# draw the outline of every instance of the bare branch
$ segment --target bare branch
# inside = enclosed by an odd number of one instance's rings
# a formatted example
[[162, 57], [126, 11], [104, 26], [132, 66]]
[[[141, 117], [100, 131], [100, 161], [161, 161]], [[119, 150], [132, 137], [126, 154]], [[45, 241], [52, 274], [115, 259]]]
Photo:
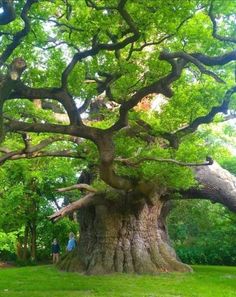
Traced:
[[30, 159], [46, 157], [58, 157], [65, 158], [82, 159], [86, 159], [82, 156], [78, 155], [79, 154], [75, 152], [70, 150], [63, 150], [59, 151], [42, 151], [29, 153], [25, 153], [22, 151], [17, 151], [20, 153], [14, 152], [10, 153], [0, 157], [0, 163], [1, 165], [7, 161], [12, 161], [22, 159]]
[[95, 201], [94, 196], [95, 198], [95, 194], [90, 193], [77, 201], [74, 202], [61, 209], [57, 212], [48, 217], [50, 220], [54, 222], [60, 219], [70, 213], [81, 208], [86, 207], [92, 205]]
[[90, 192], [96, 193], [97, 191], [96, 189], [91, 186], [87, 184], [76, 184], [65, 188], [61, 188], [56, 191], [60, 192], [64, 192], [73, 190], [77, 189], [82, 190], [86, 190]]
[[17, 152], [9, 152], [7, 153], [6, 153], [2, 156], [0, 158], [0, 165], [4, 164], [5, 162], [6, 161], [12, 158], [16, 153]]

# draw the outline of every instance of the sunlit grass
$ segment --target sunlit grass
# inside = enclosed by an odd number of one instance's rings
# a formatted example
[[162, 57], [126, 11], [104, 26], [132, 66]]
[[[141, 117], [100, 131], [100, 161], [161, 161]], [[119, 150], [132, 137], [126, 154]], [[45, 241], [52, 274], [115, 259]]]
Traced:
[[62, 296], [69, 297], [133, 297], [220, 297], [236, 297], [236, 267], [202, 266], [194, 266], [194, 273], [188, 274], [174, 273], [176, 274], [163, 274], [155, 276], [147, 275], [128, 275], [122, 274], [99, 276], [87, 276], [74, 273], [67, 273], [58, 271], [52, 266], [36, 266], [34, 267], [12, 268], [0, 270], [0, 296], [19, 297], [17, 296], [32, 297], [58, 297]]

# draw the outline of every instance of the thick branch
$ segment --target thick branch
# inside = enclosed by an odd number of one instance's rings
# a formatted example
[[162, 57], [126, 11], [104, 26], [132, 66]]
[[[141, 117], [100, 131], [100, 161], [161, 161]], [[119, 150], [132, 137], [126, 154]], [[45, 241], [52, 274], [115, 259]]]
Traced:
[[50, 220], [54, 222], [60, 219], [70, 213], [81, 208], [86, 207], [87, 207], [94, 204], [95, 200], [95, 194], [90, 193], [77, 201], [74, 202], [61, 209], [57, 212], [56, 212], [52, 215], [48, 217]]
[[63, 72], [61, 78], [61, 87], [66, 90], [67, 88], [67, 86], [68, 78], [70, 74], [73, 70], [77, 63], [83, 59], [89, 56], [93, 56], [97, 54], [99, 50], [97, 49], [89, 49], [91, 50], [86, 50], [82, 52], [79, 52], [74, 55], [72, 59]]
[[106, 132], [102, 132], [98, 138], [97, 139], [97, 144], [99, 152], [100, 158], [100, 167], [99, 165], [100, 172], [100, 176], [102, 179], [104, 181], [109, 185], [114, 188], [124, 190], [128, 190], [132, 189], [134, 185], [133, 185], [132, 181], [127, 178], [122, 177], [118, 175], [115, 173], [113, 165], [115, 153], [114, 146], [112, 139], [112, 135]]
[[234, 50], [230, 52], [222, 55], [213, 57], [209, 56], [199, 53], [194, 53], [190, 55], [196, 58], [202, 63], [207, 66], [215, 66], [219, 65], [221, 66], [236, 60], [236, 50]]
[[205, 68], [196, 56], [182, 52], [178, 52], [172, 53], [164, 52], [161, 54], [162, 60], [163, 58], [170, 59], [175, 59], [177, 58], [185, 60], [185, 61], [193, 63], [199, 70], [202, 73], [210, 76], [214, 78], [217, 82], [222, 83], [224, 83], [224, 81], [220, 78], [213, 72]]
[[26, 86], [23, 82], [19, 81], [14, 88], [14, 91], [9, 95], [8, 100], [15, 99], [49, 99], [53, 99], [61, 103], [67, 112], [71, 124], [82, 124], [82, 121], [79, 114], [75, 103], [71, 95], [70, 95], [64, 90], [60, 88], [33, 88]]
[[76, 125], [67, 126], [54, 124], [40, 123], [29, 123], [18, 121], [10, 120], [7, 124], [7, 128], [9, 132], [15, 132], [20, 131], [29, 132], [42, 133], [44, 132], [68, 135], [80, 137], [94, 141], [97, 139], [97, 132], [100, 130], [97, 128], [85, 126], [74, 126]]
[[195, 170], [196, 179], [199, 183], [199, 187], [191, 189], [183, 193], [183, 198], [193, 198], [208, 199], [215, 203], [221, 203], [232, 211], [236, 212], [236, 177], [226, 170], [221, 167], [216, 161], [212, 166], [197, 167]]

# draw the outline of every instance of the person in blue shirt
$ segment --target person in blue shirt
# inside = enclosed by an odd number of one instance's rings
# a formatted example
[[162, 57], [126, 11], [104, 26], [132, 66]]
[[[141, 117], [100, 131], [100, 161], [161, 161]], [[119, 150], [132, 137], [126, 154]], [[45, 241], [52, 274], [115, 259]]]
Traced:
[[71, 251], [76, 247], [77, 243], [75, 239], [75, 236], [73, 232], [70, 232], [69, 236], [69, 240], [67, 245], [66, 250], [70, 252]]

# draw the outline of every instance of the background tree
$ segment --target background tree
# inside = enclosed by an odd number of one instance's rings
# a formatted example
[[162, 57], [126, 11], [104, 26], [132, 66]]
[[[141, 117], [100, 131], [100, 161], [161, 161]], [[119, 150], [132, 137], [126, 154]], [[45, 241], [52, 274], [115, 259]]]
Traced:
[[[2, 141], [14, 136], [18, 140], [16, 149], [9, 148], [3, 143], [1, 161], [48, 156], [60, 156], [77, 158], [94, 169], [92, 184], [78, 184], [62, 190], [81, 189], [83, 197], [51, 216], [54, 221], [79, 208], [80, 232], [79, 250], [66, 256], [60, 264], [63, 269], [93, 273], [127, 272], [154, 273], [161, 271], [190, 271], [190, 267], [179, 262], [174, 251], [170, 246], [165, 221], [168, 210], [169, 201], [179, 195], [183, 198], [203, 198], [222, 203], [232, 210], [236, 210], [235, 189], [235, 178], [210, 158], [205, 156], [214, 155], [214, 148], [206, 143], [206, 135], [200, 131], [201, 125], [211, 123], [217, 113], [224, 113], [233, 108], [235, 85], [234, 17], [235, 1], [186, 1], [168, 1], [160, 5], [159, 1], [148, 2], [120, 0], [100, 1], [43, 1], [31, 0], [17, 1], [2, 1], [0, 60], [1, 71], [0, 92], [0, 128]], [[57, 141], [65, 148], [59, 150], [53, 145]], [[68, 117], [55, 116], [63, 110]], [[49, 108], [48, 115], [44, 113], [44, 108]], [[42, 139], [34, 138], [39, 132]]]
[[[57, 237], [61, 245], [62, 251], [68, 239], [68, 235], [71, 230], [76, 231], [77, 225], [69, 220], [63, 220], [60, 224], [56, 225], [50, 223], [46, 217], [54, 211], [60, 209], [63, 196], [59, 193], [54, 192], [57, 188], [68, 183], [72, 183], [76, 181], [75, 174], [76, 167], [71, 160], [61, 159], [57, 160], [49, 159], [38, 159], [33, 161], [25, 160], [19, 160], [13, 163], [7, 163], [1, 167], [0, 173], [3, 191], [1, 195], [0, 205], [2, 210], [1, 214], [0, 227], [5, 244], [1, 245], [2, 259], [13, 260], [16, 254], [18, 263], [27, 263], [34, 262], [38, 260], [47, 260], [51, 252], [51, 243], [53, 238]], [[67, 175], [63, 176], [66, 169]]]

